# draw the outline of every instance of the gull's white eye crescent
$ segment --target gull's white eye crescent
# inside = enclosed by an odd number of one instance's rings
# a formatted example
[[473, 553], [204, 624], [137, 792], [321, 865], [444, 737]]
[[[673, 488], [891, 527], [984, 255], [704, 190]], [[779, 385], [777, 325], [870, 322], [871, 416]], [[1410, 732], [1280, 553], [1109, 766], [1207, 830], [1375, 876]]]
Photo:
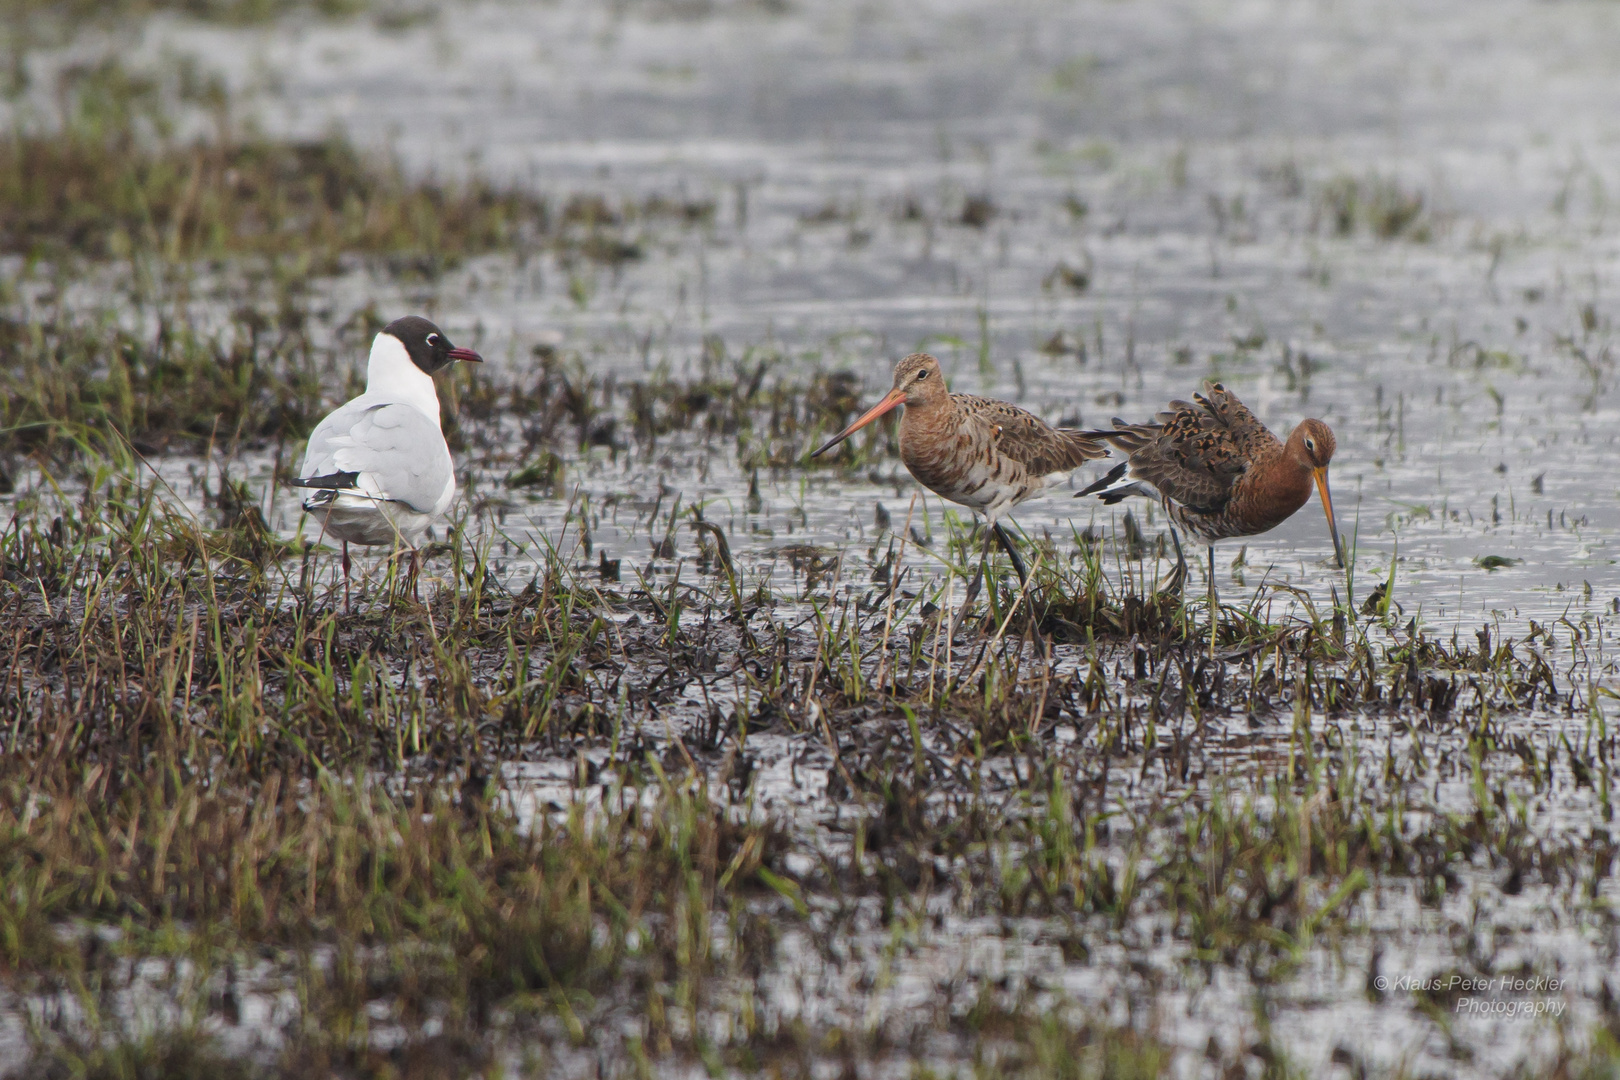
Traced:
[[437, 344], [439, 340], [439, 335], [435, 333], [429, 333], [425, 340], [428, 345], [432, 346]]

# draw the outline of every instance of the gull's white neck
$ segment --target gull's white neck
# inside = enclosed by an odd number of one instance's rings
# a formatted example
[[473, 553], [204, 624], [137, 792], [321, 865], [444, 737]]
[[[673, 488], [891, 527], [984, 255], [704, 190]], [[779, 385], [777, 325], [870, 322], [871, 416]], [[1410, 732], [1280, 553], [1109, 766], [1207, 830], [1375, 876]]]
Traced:
[[398, 338], [386, 333], [378, 333], [374, 339], [370, 354], [366, 395], [385, 401], [412, 405], [429, 417], [437, 427], [441, 424], [440, 406], [433, 378], [416, 366]]

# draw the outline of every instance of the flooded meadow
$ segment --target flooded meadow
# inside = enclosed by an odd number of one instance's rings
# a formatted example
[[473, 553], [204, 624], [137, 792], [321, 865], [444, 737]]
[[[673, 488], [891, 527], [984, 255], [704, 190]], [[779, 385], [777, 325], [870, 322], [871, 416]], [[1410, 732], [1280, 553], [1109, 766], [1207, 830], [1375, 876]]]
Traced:
[[[1620, 498], [1615, 345], [1620, 7], [1612, 3], [1053, 0], [617, 0], [611, 3], [158, 3], [11, 11], [0, 193], [0, 1073], [21, 1076], [1606, 1076], [1620, 1059], [1613, 813]], [[981, 546], [971, 515], [914, 483], [884, 422], [818, 460], [807, 453], [882, 396], [899, 356], [935, 353], [953, 389], [1012, 400], [1065, 427], [1141, 419], [1219, 379], [1280, 435], [1310, 415], [1334, 428], [1333, 497], [1350, 567], [1340, 570], [1316, 499], [1272, 532], [1215, 546], [1213, 608], [1201, 546], [1179, 591], [1162, 509], [1070, 497], [1107, 470], [1099, 461], [1011, 514], [1033, 572], [1026, 594], [1003, 556], [953, 634]], [[288, 486], [315, 421], [360, 390], [370, 336], [404, 313], [426, 314], [488, 363], [439, 377], [460, 492], [413, 579], [401, 561], [368, 552], [349, 607], [336, 552]]]

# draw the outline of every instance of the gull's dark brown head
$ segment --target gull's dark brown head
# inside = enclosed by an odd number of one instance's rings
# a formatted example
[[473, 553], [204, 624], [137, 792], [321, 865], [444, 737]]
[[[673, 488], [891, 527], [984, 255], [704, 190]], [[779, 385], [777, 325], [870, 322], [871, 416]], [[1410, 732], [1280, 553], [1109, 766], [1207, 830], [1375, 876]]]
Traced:
[[430, 320], [417, 316], [405, 316], [390, 323], [380, 332], [398, 340], [413, 363], [426, 374], [432, 375], [455, 361], [482, 362], [482, 357], [474, 350], [455, 347], [439, 328]]

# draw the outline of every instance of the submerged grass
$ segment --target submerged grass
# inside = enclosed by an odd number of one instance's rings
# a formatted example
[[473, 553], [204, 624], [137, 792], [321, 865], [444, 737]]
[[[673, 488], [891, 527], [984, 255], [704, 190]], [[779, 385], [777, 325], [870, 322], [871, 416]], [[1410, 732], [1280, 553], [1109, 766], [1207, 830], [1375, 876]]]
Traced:
[[[259, 1035], [254, 1060], [278, 1073], [313, 1069], [369, 1075], [432, 1050], [456, 1073], [483, 1071], [501, 1040], [532, 1029], [575, 1041], [608, 1016], [635, 1017], [636, 1045], [656, 1055], [713, 1053], [702, 1019], [769, 966], [776, 923], [804, 910], [803, 890], [782, 864], [786, 834], [765, 815], [734, 812], [733, 769], [710, 781], [711, 765], [730, 737], [801, 711], [787, 668], [756, 669], [763, 692], [747, 711], [659, 746], [640, 731], [645, 717], [716, 671], [721, 648], [784, 664], [812, 635], [723, 622], [675, 636], [672, 617], [607, 631], [612, 607], [658, 613], [657, 597], [582, 588], [558, 560], [523, 594], [504, 594], [477, 553], [452, 552], [448, 586], [424, 605], [386, 593], [358, 616], [338, 615], [311, 589], [309, 556], [266, 538], [252, 515], [224, 513], [205, 524], [170, 502], [121, 443], [108, 444], [78, 497], [26, 495], [0, 542], [0, 585], [10, 643], [0, 709], [14, 720], [0, 736], [1, 961], [35, 1021], [33, 1075], [206, 1070], [219, 1056], [217, 1017], [240, 1011], [242, 997], [290, 988], [298, 1004]], [[490, 779], [504, 760], [608, 743], [616, 779], [601, 782], [601, 800], [523, 823]], [[808, 1050], [762, 1017], [735, 1027], [724, 1052], [739, 1061]], [[142, 973], [142, 959], [185, 965], [188, 989]], [[172, 1001], [191, 1026], [142, 1014], [152, 1000]], [[578, 784], [588, 791], [602, 765], [581, 758]], [[631, 654], [662, 658], [662, 673], [628, 662]]]
[[[224, 89], [185, 69], [163, 76], [134, 72], [115, 58], [65, 71], [58, 92], [61, 114], [48, 123], [20, 123], [0, 145], [0, 250], [39, 258], [72, 255], [123, 258], [148, 251], [174, 261], [245, 255], [293, 257], [326, 268], [343, 252], [419, 259], [429, 269], [479, 252], [538, 244], [550, 229], [550, 213], [543, 197], [473, 179], [451, 184], [409, 180], [391, 163], [365, 156], [338, 136], [315, 142], [287, 142], [234, 129]], [[176, 132], [176, 100], [203, 107], [212, 117], [215, 132], [210, 140], [186, 140]]]
[[[499, 185], [477, 177], [445, 182], [406, 176], [395, 162], [359, 150], [337, 135], [310, 143], [277, 139], [234, 126], [226, 92], [184, 62], [155, 74], [132, 71], [116, 57], [66, 70], [61, 80], [58, 117], [32, 120], [20, 107], [0, 148], [0, 255], [14, 255], [22, 271], [0, 288], [0, 349], [10, 362], [0, 367], [0, 479], [12, 472], [8, 456], [44, 451], [56, 465], [72, 453], [79, 429], [120, 433], [147, 453], [208, 444], [261, 446], [302, 437], [325, 410], [358, 390], [355, 357], [388, 318], [365, 306], [340, 323], [310, 310], [324, 277], [367, 266], [394, 280], [432, 279], [467, 258], [496, 251], [520, 263], [541, 254], [566, 272], [582, 263], [615, 265], [640, 258], [650, 230], [704, 228], [713, 216], [712, 202], [652, 196], [632, 201], [579, 193], [555, 200], [519, 185]], [[667, 386], [649, 381], [630, 409], [637, 430], [654, 435], [714, 408], [715, 388], [689, 386], [678, 401], [659, 398]], [[581, 442], [614, 438], [589, 422], [611, 401], [592, 403], [587, 389], [562, 403], [576, 415]], [[547, 373], [529, 396], [555, 418], [554, 389], [573, 393], [571, 380]], [[490, 418], [500, 402], [465, 377], [470, 415]], [[115, 298], [90, 307], [75, 299], [89, 282]], [[195, 125], [204, 116], [210, 137], [181, 136]], [[206, 331], [197, 307], [210, 309]]]
[[[0, 321], [0, 345], [10, 360], [0, 372], [0, 451], [16, 454], [42, 453], [61, 463], [76, 456], [85, 430], [107, 438], [121, 432], [146, 454], [172, 448], [194, 450], [216, 439], [221, 446], [258, 445], [299, 437], [313, 428], [331, 394], [354, 390], [349, 364], [340, 364], [331, 349], [318, 346], [305, 313], [298, 306], [268, 313], [243, 305], [219, 332], [205, 335], [160, 320], [155, 329], [139, 331], [106, 317], [76, 315], [58, 310], [23, 321]], [[361, 325], [337, 340], [360, 352], [368, 326]]]
[[[305, 783], [218, 770], [204, 783], [156, 773], [134, 777], [107, 770], [61, 776], [70, 788], [9, 791], [0, 844], [11, 867], [4, 962], [38, 994], [81, 993], [103, 977], [101, 955], [181, 957], [218, 970], [269, 948], [298, 982], [303, 1006], [282, 1031], [281, 1060], [353, 1064], [371, 1057], [375, 1002], [386, 1005], [388, 1026], [415, 1043], [429, 1038], [426, 1024], [456, 1033], [475, 1059], [499, 1010], [511, 1025], [552, 1017], [576, 1034], [596, 995], [634, 1012], [660, 992], [679, 1008], [701, 1008], [704, 982], [717, 970], [706, 944], [712, 905], [759, 888], [757, 871], [776, 856], [767, 826], [733, 824], [700, 793], [671, 783], [658, 801], [628, 803], [589, 823], [580, 816], [527, 831], [480, 793], [424, 783], [410, 797], [391, 797], [364, 774]], [[109, 946], [94, 931], [62, 934], [67, 919], [119, 927], [120, 938]], [[648, 1034], [667, 1039], [667, 1027], [654, 1023]]]
[[[777, 830], [766, 818], [738, 819], [708, 795], [704, 778], [626, 752], [646, 782], [604, 793], [599, 809], [522, 823], [488, 780], [502, 748], [535, 724], [523, 706], [531, 685], [491, 694], [467, 661], [484, 645], [547, 638], [547, 607], [574, 602], [561, 585], [537, 598], [519, 630], [509, 602], [494, 611], [474, 597], [442, 595], [431, 606], [397, 605], [347, 623], [272, 584], [241, 528], [206, 529], [143, 488], [112, 476], [40, 530], [33, 515], [15, 517], [0, 544], [0, 579], [13, 613], [26, 612], [7, 662], [0, 780], [1, 960], [13, 989], [39, 1004], [41, 1070], [76, 1072], [74, 1050], [99, 1047], [147, 999], [166, 994], [129, 968], [138, 957], [161, 957], [211, 971], [216, 999], [223, 975], [268, 956], [299, 999], [270, 1046], [279, 1068], [377, 1072], [377, 1027], [407, 1049], [454, 1038], [461, 1072], [487, 1059], [490, 1032], [555, 1020], [569, 1039], [583, 1035], [582, 1012], [649, 1016], [644, 1038], [691, 1040], [709, 979], [734, 963], [759, 963], [771, 936], [754, 924], [771, 909], [768, 870], [780, 855]], [[118, 1036], [120, 1060], [208, 1062], [208, 1053]], [[737, 947], [724, 959], [710, 945], [714, 917], [728, 918]], [[84, 1009], [49, 1005], [91, 998], [108, 1030], [96, 1035]], [[451, 572], [476, 584], [482, 570], [457, 563]], [[758, 911], [733, 906], [753, 892]]]
[[1364, 233], [1381, 240], [1404, 239], [1420, 243], [1433, 240], [1437, 222], [1423, 192], [1409, 189], [1396, 180], [1380, 176], [1364, 177], [1336, 176], [1321, 184], [1313, 201], [1315, 228], [1323, 228], [1332, 236], [1347, 237]]
[[[1221, 1075], [1295, 1075], [1267, 1020], [1313, 962], [1374, 982], [1386, 938], [1368, 929], [1379, 903], [1404, 904], [1454, 971], [1524, 973], [1530, 962], [1500, 943], [1480, 896], [1528, 897], [1566, 917], [1611, 969], [1617, 957], [1610, 797], [1616, 749], [1578, 626], [1560, 653], [1546, 635], [1440, 640], [1370, 599], [1363, 612], [1272, 587], [1220, 605], [1154, 586], [1169, 562], [1132, 517], [1118, 537], [1026, 538], [1035, 575], [1026, 596], [994, 562], [983, 602], [950, 634], [958, 588], [977, 563], [980, 539], [952, 518], [934, 539], [885, 521], [865, 561], [802, 544], [787, 553], [804, 586], [785, 596], [695, 507], [659, 497], [646, 521], [655, 556], [645, 570], [547, 547], [525, 588], [497, 573], [499, 499], [478, 502], [470, 527], [431, 551], [420, 601], [395, 567], [373, 575], [354, 614], [338, 610], [331, 553], [271, 532], [259, 497], [218, 465], [244, 446], [283, 452], [354, 385], [349, 363], [381, 321], [366, 311], [325, 333], [303, 303], [310, 276], [364, 258], [399, 276], [431, 276], [458, 258], [494, 250], [613, 264], [638, 257], [650, 221], [705, 227], [712, 204], [543, 197], [481, 182], [423, 184], [339, 141], [293, 145], [234, 130], [218, 88], [162, 86], [106, 63], [70, 75], [60, 125], [18, 129], [0, 153], [0, 248], [29, 260], [124, 260], [182, 271], [257, 266], [279, 292], [199, 330], [177, 295], [92, 317], [30, 295], [0, 327], [0, 474], [22, 478], [0, 546], [0, 970], [31, 1041], [16, 1076], [346, 1076], [645, 1075], [665, 1069], [786, 1075], [1166, 1076], [1189, 1059], [1160, 1002], [1188, 986], [1244, 996], [1231, 1029], [1190, 1050]], [[450, 441], [510, 489], [561, 490], [566, 460], [581, 453], [655, 461], [672, 443], [724, 454], [755, 473], [787, 468], [856, 409], [855, 379], [709, 340], [697, 377], [606, 378], [546, 347], [502, 380], [463, 372], [445, 383]], [[1113, 965], [1121, 981], [1108, 1002], [1069, 1001], [1028, 968], [993, 976], [958, 962], [972, 924], [1030, 927], [1070, 965]], [[1330, 232], [1420, 239], [1430, 220], [1421, 198], [1373, 181], [1328, 185], [1319, 204]], [[1620, 1013], [1602, 979], [1570, 995], [1586, 1011], [1542, 1069], [1560, 1076], [1611, 1074]], [[187, 510], [143, 458], [202, 447], [204, 509]], [[819, 467], [880, 478], [894, 449], [876, 426]], [[793, 791], [818, 785], [810, 814], [767, 797], [765, 736], [785, 745]], [[177, 96], [215, 112], [212, 140], [180, 139], [162, 103]], [[899, 1007], [885, 994], [900, 979], [933, 979], [927, 1007]], [[1567, 829], [1537, 810], [1555, 798], [1590, 809], [1590, 828]], [[1470, 1052], [1436, 1000], [1414, 1005], [1459, 1055]], [[531, 805], [516, 770], [528, 764], [565, 774]], [[675, 535], [700, 535], [698, 558], [677, 551]], [[1365, 1072], [1355, 1046], [1332, 1059]]]
[[[0, 145], [0, 251], [34, 259], [146, 257], [176, 262], [252, 257], [288, 263], [304, 276], [334, 273], [342, 256], [382, 259], [394, 274], [433, 276], [469, 257], [497, 250], [526, 257], [546, 250], [561, 258], [614, 265], [641, 257], [646, 223], [662, 220], [698, 226], [712, 218], [713, 204], [653, 196], [636, 202], [581, 194], [554, 201], [521, 185], [493, 183], [476, 175], [444, 180], [407, 176], [396, 161], [357, 149], [340, 135], [310, 142], [274, 138], [232, 121], [232, 105], [222, 85], [183, 61], [156, 71], [136, 71], [114, 57], [65, 69], [58, 81], [56, 115], [31, 118], [22, 110]], [[183, 134], [202, 126], [207, 137]]]
[[[836, 569], [802, 597], [782, 597], [718, 554], [696, 581], [586, 582], [569, 557], [549, 551], [529, 587], [510, 593], [490, 571], [488, 543], [463, 540], [438, 556], [425, 604], [385, 576], [351, 616], [335, 607], [329, 555], [272, 537], [239, 497], [193, 518], [118, 440], [78, 443], [79, 495], [27, 492], [0, 539], [0, 713], [13, 719], [0, 734], [0, 961], [34, 1024], [30, 1075], [206, 1068], [222, 1054], [248, 1055], [250, 1072], [379, 1075], [436, 1060], [439, 1075], [492, 1075], [519, 1045], [543, 1047], [542, 1074], [581, 1045], [633, 1072], [642, 1058], [807, 1076], [830, 1057], [978, 1062], [988, 1075], [1162, 1075], [1174, 1054], [1152, 1023], [1031, 1023], [1047, 1006], [1032, 985], [961, 984], [975, 1001], [849, 1027], [784, 1011], [774, 980], [783, 933], [807, 934], [829, 960], [939, 915], [1042, 920], [1072, 957], [1138, 942], [1145, 924], [1179, 943], [1185, 976], [1221, 971], [1262, 995], [1281, 992], [1319, 943], [1354, 943], [1369, 895], [1398, 893], [1438, 912], [1478, 872], [1518, 889], [1581, 897], [1592, 926], [1613, 923], [1600, 898], [1615, 869], [1612, 842], [1543, 832], [1517, 801], [1555, 786], [1607, 795], [1615, 747], [1605, 727], [1558, 743], [1526, 739], [1502, 718], [1535, 705], [1578, 721], [1596, 702], [1538, 651], [1485, 634], [1463, 645], [1335, 613], [1271, 622], [1263, 602], [1218, 609], [1220, 652], [1208, 655], [1207, 609], [1141, 591], [1152, 578], [1152, 545], [1106, 562], [1107, 545], [1035, 546], [1041, 599], [1031, 622], [998, 572], [985, 610], [948, 641], [949, 587], [979, 548], [970, 532], [947, 527], [944, 579], [903, 588], [895, 559], [869, 583], [839, 588]], [[809, 833], [760, 804], [753, 739], [765, 732], [795, 739], [843, 812]], [[770, 408], [768, 391], [728, 388], [717, 375], [700, 386], [629, 388], [649, 427]], [[507, 763], [569, 762], [566, 801], [525, 817], [498, 779]], [[1440, 810], [1422, 791], [1471, 762], [1470, 811]], [[1285, 1061], [1261, 1032], [1210, 1051], [1221, 1061]], [[560, 414], [551, 435], [571, 440], [621, 401], [598, 387], [596, 413]], [[248, 1034], [231, 1035], [247, 1000], [278, 1003]], [[930, 1051], [923, 1032], [956, 1032]]]
[[31, 79], [29, 56], [34, 50], [67, 45], [91, 32], [131, 28], [153, 16], [166, 14], [227, 26], [259, 25], [301, 17], [348, 19], [370, 10], [379, 27], [400, 27], [434, 17], [434, 8], [411, 0], [0, 0], [0, 87], [11, 96], [27, 92]]
[[163, 12], [173, 12], [202, 20], [236, 25], [257, 24], [298, 13], [311, 13], [327, 17], [350, 16], [370, 7], [369, 0], [110, 0], [69, 0], [65, 3], [54, 0], [5, 0], [0, 17], [15, 28], [47, 19], [71, 27], [132, 20]]
[[[363, 389], [360, 358], [385, 320], [367, 307], [335, 326], [313, 314], [304, 297], [292, 291], [273, 304], [241, 304], [211, 330], [196, 329], [179, 305], [153, 301], [131, 325], [109, 310], [84, 314], [59, 306], [30, 305], [11, 321], [0, 317], [0, 346], [12, 360], [0, 370], [0, 455], [34, 455], [60, 469], [77, 470], [85, 440], [128, 441], [145, 454], [278, 447], [288, 455], [327, 410]], [[563, 456], [593, 449], [653, 455], [668, 437], [700, 439], [735, 452], [747, 469], [783, 468], [797, 461], [804, 443], [849, 408], [852, 380], [845, 374], [801, 376], [789, 357], [767, 352], [714, 361], [697, 380], [678, 380], [659, 370], [634, 381], [592, 374], [582, 364], [547, 351], [533, 368], [503, 378], [459, 370], [441, 381], [441, 392], [452, 404], [445, 417], [446, 434], [455, 449], [475, 448], [486, 467], [503, 469], [512, 488], [557, 485]], [[519, 418], [516, 441], [511, 438], [512, 418]]]

